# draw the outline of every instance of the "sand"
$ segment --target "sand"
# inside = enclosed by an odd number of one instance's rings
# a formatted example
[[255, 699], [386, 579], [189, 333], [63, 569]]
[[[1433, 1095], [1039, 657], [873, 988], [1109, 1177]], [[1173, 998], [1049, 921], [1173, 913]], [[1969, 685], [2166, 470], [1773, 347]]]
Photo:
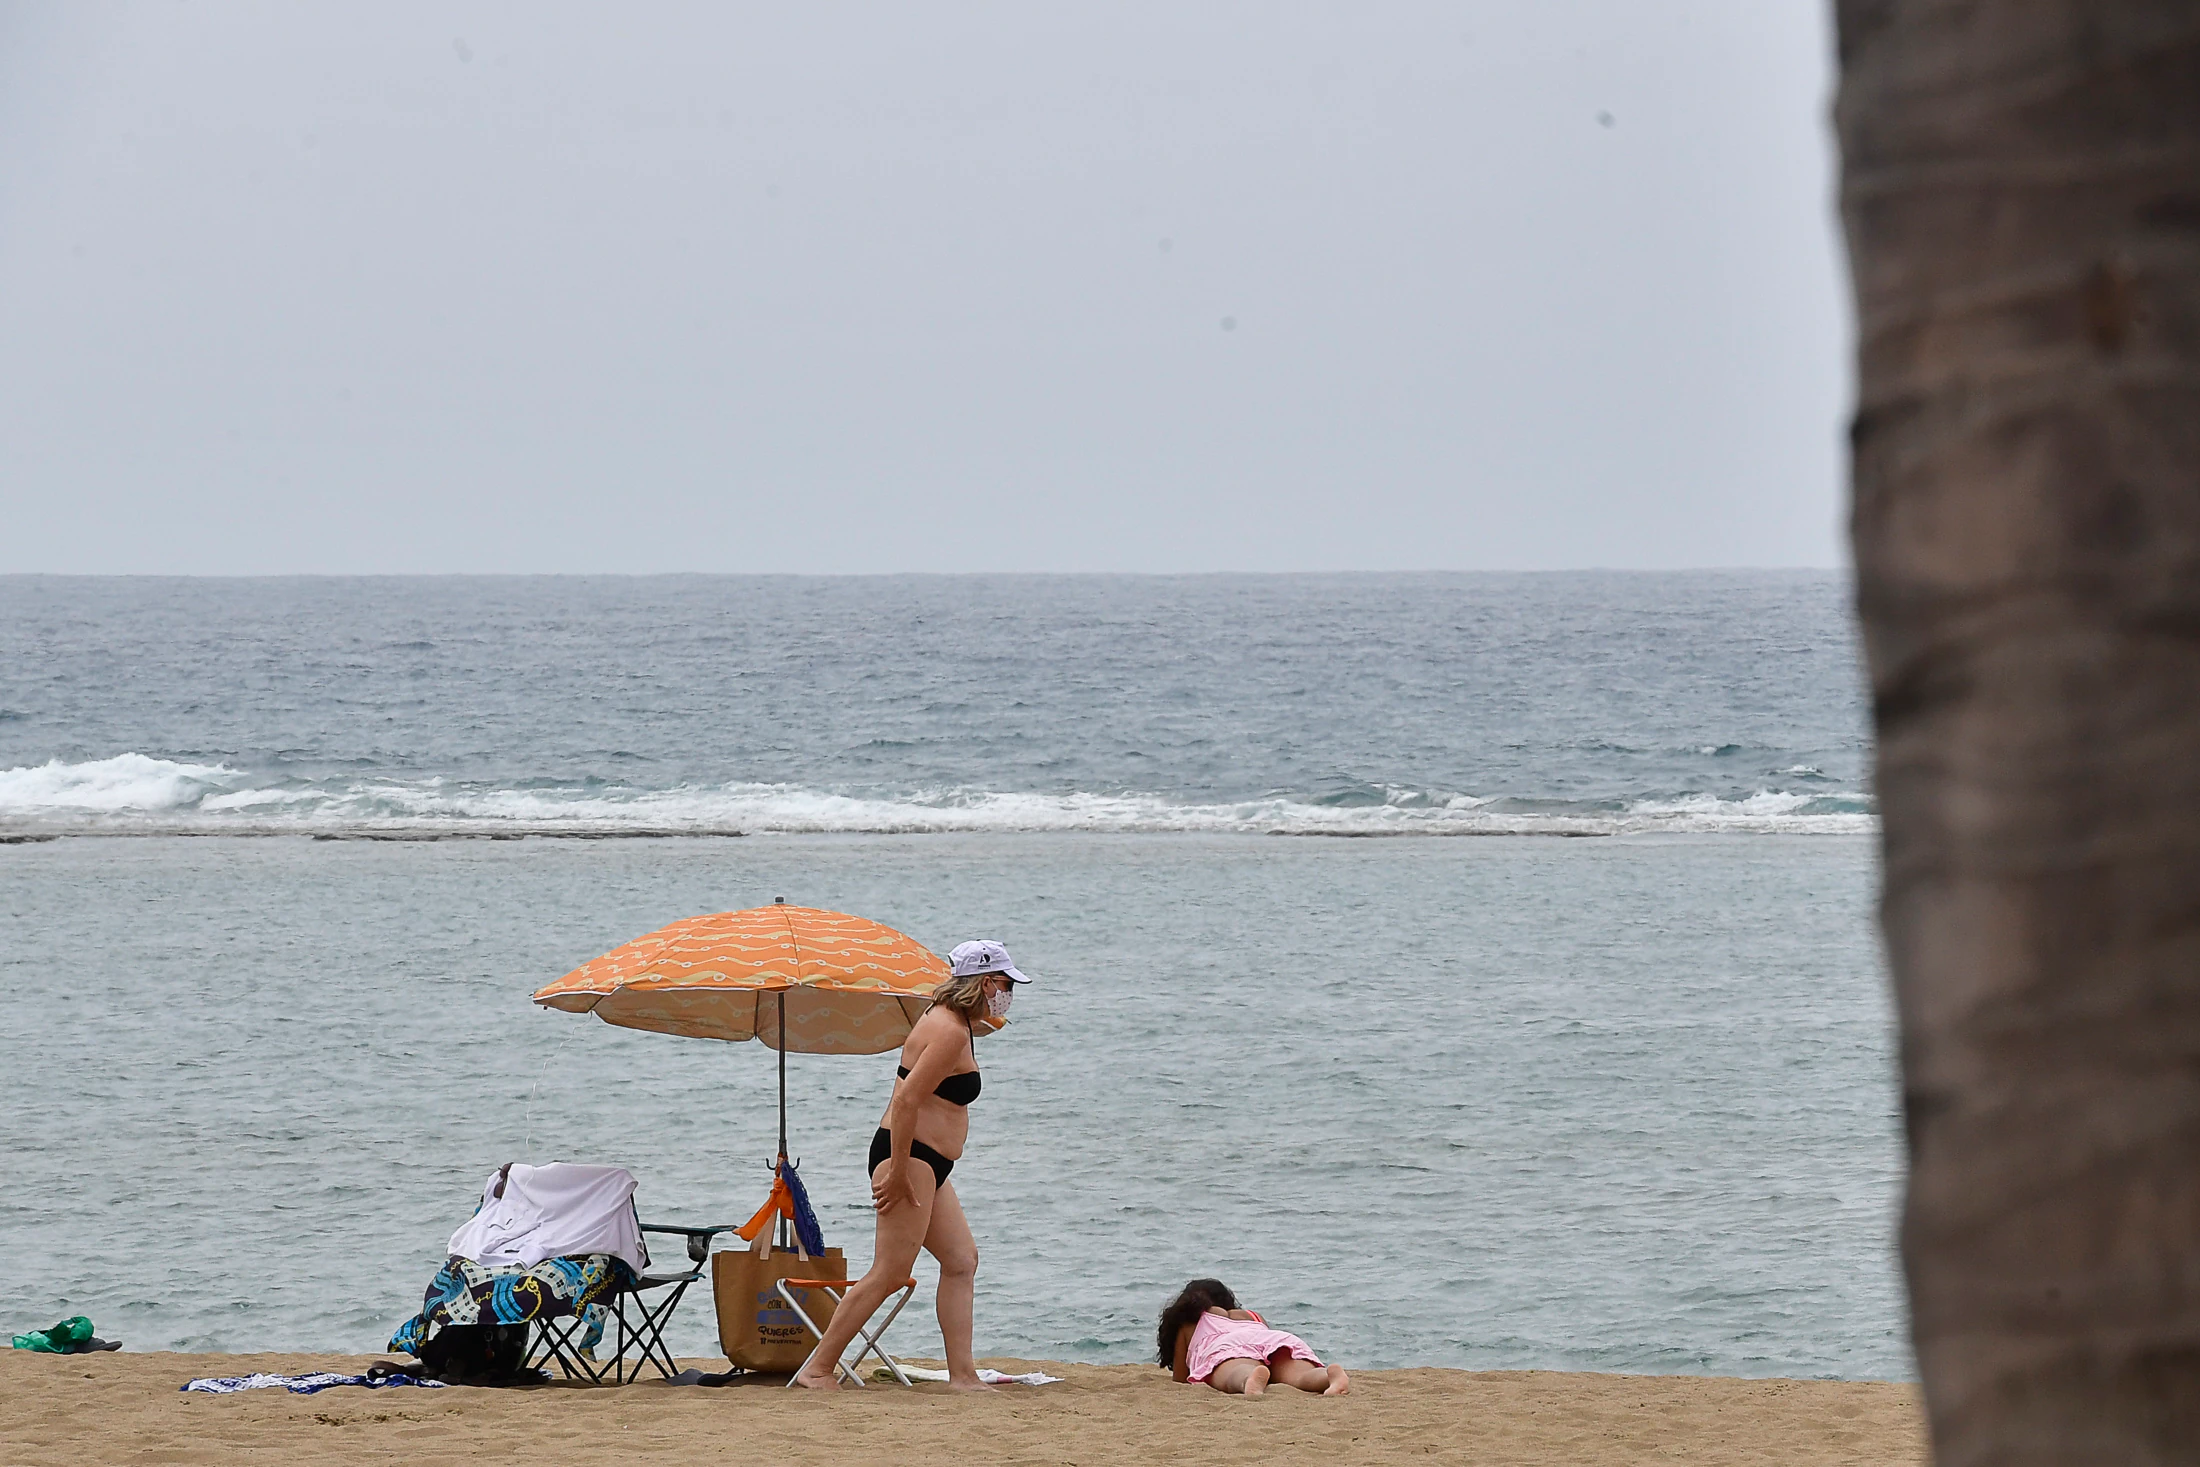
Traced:
[[878, 1387], [821, 1398], [764, 1385], [682, 1389], [654, 1381], [622, 1388], [555, 1385], [523, 1390], [339, 1388], [307, 1397], [269, 1389], [223, 1397], [179, 1392], [192, 1376], [361, 1369], [375, 1357], [129, 1353], [60, 1357], [0, 1350], [0, 1463], [211, 1464], [572, 1464], [762, 1461], [801, 1463], [1109, 1464], [1207, 1460], [1218, 1462], [1565, 1464], [1902, 1464], [1926, 1462], [1917, 1389], [1903, 1384], [1420, 1369], [1356, 1372], [1351, 1396], [1328, 1400], [1283, 1390], [1253, 1401], [1174, 1384], [1157, 1368], [985, 1361], [1005, 1370], [1042, 1368], [1066, 1382], [969, 1399], [936, 1387]]

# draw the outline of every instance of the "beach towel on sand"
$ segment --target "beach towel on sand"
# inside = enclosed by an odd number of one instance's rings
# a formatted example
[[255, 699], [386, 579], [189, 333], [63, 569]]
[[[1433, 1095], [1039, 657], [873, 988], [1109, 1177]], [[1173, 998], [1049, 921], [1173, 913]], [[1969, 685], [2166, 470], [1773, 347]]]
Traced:
[[429, 1282], [420, 1313], [399, 1326], [387, 1345], [388, 1350], [417, 1356], [421, 1345], [446, 1326], [485, 1323], [515, 1324], [590, 1312], [589, 1329], [579, 1346], [591, 1350], [602, 1335], [602, 1300], [631, 1286], [636, 1275], [622, 1258], [600, 1254], [547, 1259], [530, 1266], [489, 1267], [462, 1257], [451, 1257]]
[[201, 1378], [192, 1380], [180, 1388], [183, 1392], [225, 1394], [248, 1390], [280, 1387], [296, 1394], [311, 1394], [336, 1386], [363, 1386], [371, 1389], [395, 1386], [416, 1386], [426, 1388], [441, 1388], [442, 1382], [422, 1378], [384, 1366], [375, 1366], [365, 1374], [353, 1375], [331, 1372], [291, 1375], [256, 1373], [248, 1376]]
[[[1006, 1384], [1034, 1386], [1061, 1382], [1062, 1378], [1039, 1372], [1016, 1374], [981, 1367], [976, 1371], [981, 1383], [996, 1386]], [[912, 1380], [943, 1383], [952, 1379], [948, 1370], [911, 1366], [904, 1363], [902, 1367], [903, 1373]], [[892, 1373], [883, 1367], [876, 1367], [872, 1373], [874, 1379], [889, 1381], [893, 1379]]]

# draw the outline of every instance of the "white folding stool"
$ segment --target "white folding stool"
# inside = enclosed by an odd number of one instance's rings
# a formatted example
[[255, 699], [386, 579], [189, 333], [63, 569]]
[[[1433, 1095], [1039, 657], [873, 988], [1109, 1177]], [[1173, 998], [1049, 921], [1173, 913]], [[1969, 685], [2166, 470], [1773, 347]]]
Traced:
[[[866, 1354], [876, 1354], [892, 1377], [903, 1386], [913, 1386], [914, 1382], [905, 1374], [898, 1361], [885, 1351], [879, 1340], [913, 1295], [917, 1282], [913, 1277], [905, 1280], [884, 1319], [871, 1328], [859, 1328], [858, 1333], [864, 1344], [857, 1354], [856, 1362], [859, 1367]], [[821, 1289], [832, 1295], [837, 1309], [850, 1282], [843, 1279], [816, 1279], [784, 1278], [775, 1283], [773, 1292], [821, 1343], [823, 1332], [795, 1297], [794, 1290]], [[860, 1371], [841, 1361], [837, 1367], [841, 1376], [859, 1387], [865, 1386]], [[816, 1351], [814, 1346], [810, 1357], [805, 1358], [801, 1370], [806, 1370]], [[795, 1384], [790, 1376], [789, 1389]]]

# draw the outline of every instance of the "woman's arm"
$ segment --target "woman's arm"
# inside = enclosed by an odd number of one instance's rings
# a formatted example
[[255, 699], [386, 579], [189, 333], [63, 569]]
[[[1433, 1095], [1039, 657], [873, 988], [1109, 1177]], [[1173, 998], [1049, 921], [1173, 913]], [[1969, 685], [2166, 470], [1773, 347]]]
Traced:
[[[935, 1022], [907, 1075], [899, 1079], [888, 1109], [887, 1124], [892, 1144], [886, 1174], [874, 1188], [874, 1204], [879, 1211], [887, 1211], [903, 1202], [915, 1202], [909, 1169], [916, 1120], [924, 1097], [931, 1094], [955, 1060], [959, 1048], [942, 1042]], [[919, 1020], [916, 1030], [925, 1029], [927, 1020], [944, 1011], [935, 1009]]]
[[1172, 1376], [1177, 1383], [1189, 1383], [1188, 1364], [1188, 1348], [1195, 1326], [1188, 1324], [1179, 1327], [1173, 1349]]
[[888, 1107], [886, 1123], [890, 1133], [891, 1149], [883, 1174], [873, 1180], [874, 1208], [883, 1213], [904, 1202], [914, 1202], [913, 1189], [907, 1180], [917, 1107], [908, 1084], [897, 1081], [897, 1087]]

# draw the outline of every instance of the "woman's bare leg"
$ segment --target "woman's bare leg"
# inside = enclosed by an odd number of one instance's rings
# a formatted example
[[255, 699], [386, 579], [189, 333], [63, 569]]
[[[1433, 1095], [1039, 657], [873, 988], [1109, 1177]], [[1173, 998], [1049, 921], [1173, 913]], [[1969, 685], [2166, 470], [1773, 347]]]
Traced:
[[1273, 1382], [1308, 1392], [1336, 1395], [1344, 1394], [1349, 1388], [1349, 1379], [1342, 1367], [1318, 1365], [1291, 1355], [1286, 1351], [1280, 1351], [1268, 1361]]
[[973, 1354], [974, 1279], [978, 1258], [975, 1242], [951, 1181], [937, 1187], [923, 1246], [939, 1262], [940, 1274], [937, 1296], [937, 1311], [952, 1387], [965, 1390], [991, 1390], [977, 1378]]
[[1270, 1369], [1264, 1361], [1236, 1357], [1218, 1364], [1208, 1378], [1207, 1383], [1214, 1389], [1227, 1393], [1256, 1397], [1263, 1394], [1270, 1379]]
[[793, 1380], [796, 1385], [814, 1389], [838, 1389], [839, 1383], [836, 1366], [845, 1348], [880, 1305], [911, 1276], [911, 1270], [931, 1224], [936, 1186], [931, 1167], [919, 1162], [912, 1167], [915, 1206], [903, 1205], [877, 1215], [873, 1263], [864, 1276], [850, 1287], [824, 1331], [822, 1340]]

